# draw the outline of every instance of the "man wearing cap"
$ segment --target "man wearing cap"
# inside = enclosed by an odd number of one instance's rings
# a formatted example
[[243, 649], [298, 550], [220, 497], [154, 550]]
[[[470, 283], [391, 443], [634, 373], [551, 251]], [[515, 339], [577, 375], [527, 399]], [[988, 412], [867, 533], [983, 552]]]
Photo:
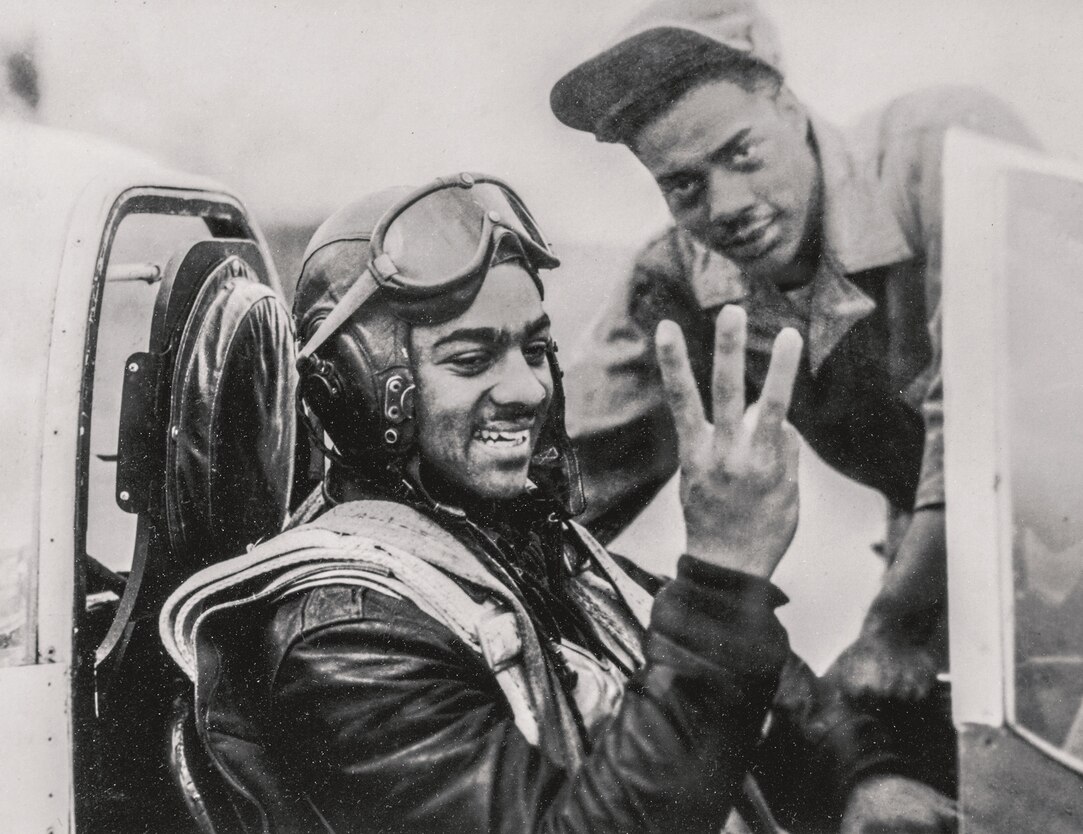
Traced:
[[570, 368], [569, 429], [583, 465], [589, 508], [585, 523], [607, 541], [644, 507], [678, 467], [673, 428], [651, 343], [656, 321], [670, 318], [683, 327], [701, 394], [708, 390], [710, 322], [721, 304], [738, 303], [748, 311], [748, 393], [752, 397], [761, 385], [771, 338], [784, 326], [795, 327], [806, 339], [807, 350], [798, 374], [790, 420], [819, 456], [840, 472], [881, 492], [888, 500], [887, 573], [858, 638], [832, 670], [850, 696], [906, 702], [927, 698], [943, 658], [942, 640], [946, 583], [939, 324], [942, 148], [945, 131], [954, 124], [1011, 141], [1032, 144], [1029, 132], [1003, 104], [974, 89], [939, 89], [903, 96], [866, 121], [859, 133], [847, 138], [805, 108], [784, 84], [775, 29], [750, 0], [690, 0], [653, 3], [632, 21], [612, 46], [570, 70], [551, 90], [552, 111], [567, 125], [629, 148], [656, 179], [677, 225], [646, 246]]
[[953, 812], [925, 787], [902, 776], [906, 769], [876, 718], [852, 711], [791, 655], [773, 609], [785, 600], [769, 580], [797, 525], [796, 436], [784, 419], [802, 342], [793, 330], [780, 332], [757, 404], [746, 410], [743, 389], [745, 314], [733, 305], [720, 313], [714, 339], [713, 425], [706, 422], [678, 327], [660, 323], [657, 348], [680, 440], [689, 552], [668, 584], [621, 565], [569, 518], [578, 501], [573, 459], [563, 428], [562, 388], [542, 301], [541, 271], [558, 265], [519, 198], [493, 178], [460, 177], [408, 192], [379, 193], [346, 207], [320, 226], [306, 256], [293, 307], [302, 343], [299, 389], [335, 446], [317, 517], [186, 581], [163, 606], [163, 643], [194, 683], [195, 723], [214, 772], [227, 776], [232, 813], [254, 831], [389, 832], [719, 832], [735, 802], [769, 832], [759, 793], [744, 775], [752, 768], [787, 824], [804, 815], [802, 830], [889, 831], [939, 832]]

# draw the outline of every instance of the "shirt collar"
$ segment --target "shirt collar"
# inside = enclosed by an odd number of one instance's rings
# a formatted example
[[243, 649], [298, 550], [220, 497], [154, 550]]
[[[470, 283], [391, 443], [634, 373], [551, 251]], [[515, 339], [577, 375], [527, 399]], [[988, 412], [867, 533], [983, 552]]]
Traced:
[[[863, 160], [849, 148], [841, 132], [816, 116], [810, 116], [811, 130], [818, 152], [823, 180], [823, 211], [824, 255], [803, 310], [793, 309], [808, 324], [804, 329], [810, 365], [814, 373], [853, 324], [873, 312], [876, 304], [846, 275], [911, 259], [913, 254], [899, 222], [881, 195], [875, 173], [875, 159]], [[750, 280], [734, 263], [685, 235], [680, 235], [684, 263], [690, 264], [693, 290], [701, 307], [709, 308], [746, 299], [753, 294]], [[772, 287], [757, 287], [754, 295], [786, 295]], [[779, 305], [770, 305], [767, 310], [777, 310]]]

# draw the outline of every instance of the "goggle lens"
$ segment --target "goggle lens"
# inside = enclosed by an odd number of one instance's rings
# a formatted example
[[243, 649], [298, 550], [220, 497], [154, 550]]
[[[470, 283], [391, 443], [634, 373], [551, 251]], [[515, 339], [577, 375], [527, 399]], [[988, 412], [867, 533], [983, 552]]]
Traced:
[[417, 288], [430, 285], [435, 289], [450, 277], [464, 274], [478, 268], [491, 239], [492, 226], [503, 226], [515, 232], [529, 249], [549, 254], [548, 248], [532, 218], [515, 197], [496, 184], [481, 181], [469, 187], [452, 186], [433, 191], [405, 208], [392, 219], [384, 232], [382, 249], [398, 269], [398, 282]]
[[479, 247], [483, 242], [484, 210], [460, 188], [436, 191], [415, 202], [397, 215], [387, 227], [383, 240], [383, 253], [390, 257], [402, 278], [411, 283], [432, 281], [449, 275], [456, 275], [468, 267], [477, 255]]

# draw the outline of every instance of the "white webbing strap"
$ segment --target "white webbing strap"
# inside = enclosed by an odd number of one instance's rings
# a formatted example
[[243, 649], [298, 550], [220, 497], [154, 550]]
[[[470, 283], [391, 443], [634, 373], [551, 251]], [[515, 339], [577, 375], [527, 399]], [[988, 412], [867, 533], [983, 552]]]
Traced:
[[337, 533], [298, 527], [296, 534], [285, 534], [243, 556], [215, 565], [195, 575], [171, 595], [164, 606], [159, 628], [166, 648], [189, 677], [195, 678], [196, 632], [209, 615], [280, 595], [300, 583], [340, 580], [346, 585], [348, 576], [390, 586], [416, 603], [424, 611], [449, 627], [455, 634], [479, 651], [477, 604], [446, 574], [406, 551], [358, 536], [347, 538]]
[[531, 745], [538, 746], [540, 739], [540, 732], [522, 662], [522, 643], [514, 613], [486, 606], [491, 611], [480, 619], [477, 632], [483, 657], [495, 676], [511, 709], [516, 726]]

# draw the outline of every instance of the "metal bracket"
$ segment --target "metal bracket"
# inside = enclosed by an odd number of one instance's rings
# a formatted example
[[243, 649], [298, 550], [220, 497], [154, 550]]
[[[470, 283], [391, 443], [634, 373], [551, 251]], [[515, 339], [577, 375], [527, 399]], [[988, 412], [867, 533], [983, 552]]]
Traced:
[[121, 509], [129, 513], [137, 513], [146, 509], [149, 503], [150, 483], [153, 478], [153, 446], [152, 429], [154, 425], [155, 393], [157, 361], [153, 353], [134, 353], [127, 359], [124, 376], [117, 455], [116, 502]]

